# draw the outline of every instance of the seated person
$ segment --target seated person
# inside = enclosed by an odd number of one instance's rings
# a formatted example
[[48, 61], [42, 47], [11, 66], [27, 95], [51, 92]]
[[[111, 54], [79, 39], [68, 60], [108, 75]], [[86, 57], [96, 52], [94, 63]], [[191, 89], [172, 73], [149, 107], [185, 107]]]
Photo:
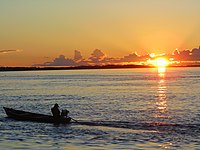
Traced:
[[69, 111], [65, 109], [66, 110], [62, 110], [61, 115], [62, 117], [67, 118], [68, 118], [68, 115]]
[[57, 103], [56, 103], [52, 109], [51, 107], [51, 111], [53, 115], [53, 117], [54, 117], [57, 118], [55, 117], [59, 118], [60, 116], [60, 110], [57, 108], [59, 107]]

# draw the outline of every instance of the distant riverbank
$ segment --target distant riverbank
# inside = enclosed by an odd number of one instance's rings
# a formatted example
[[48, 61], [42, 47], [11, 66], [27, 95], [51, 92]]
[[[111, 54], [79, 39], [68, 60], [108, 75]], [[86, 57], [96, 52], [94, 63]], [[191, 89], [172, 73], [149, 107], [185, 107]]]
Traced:
[[88, 69], [111, 69], [128, 68], [150, 68], [153, 66], [141, 65], [105, 65], [103, 66], [86, 66], [70, 67], [66, 67], [62, 66], [58, 67], [51, 66], [53, 67], [0, 67], [0, 71], [28, 71], [45, 70], [71, 70]]
[[[84, 66], [70, 67], [66, 67], [62, 66], [58, 67], [50, 66], [52, 67], [0, 67], [0, 71], [2, 72], [5, 71], [30, 71], [47, 70], [73, 70], [90, 69], [113, 69], [130, 68], [154, 68], [154, 66], [146, 65], [104, 65], [102, 66]], [[185, 65], [183, 66], [167, 66], [170, 67], [200, 67], [200, 65]]]

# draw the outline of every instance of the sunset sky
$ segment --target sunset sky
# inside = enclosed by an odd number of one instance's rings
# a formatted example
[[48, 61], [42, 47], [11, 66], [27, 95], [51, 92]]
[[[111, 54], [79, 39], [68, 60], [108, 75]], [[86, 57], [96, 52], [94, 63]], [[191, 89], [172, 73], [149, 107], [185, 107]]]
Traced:
[[101, 50], [107, 55], [111, 57], [121, 57], [136, 52], [141, 55], [149, 53], [172, 53], [176, 48], [181, 49], [191, 49], [200, 45], [200, 0], [58, 0], [0, 0], [0, 66], [29, 66], [33, 64], [48, 62], [52, 60], [61, 54], [68, 58], [73, 58], [74, 50], [80, 50], [84, 58], [90, 57], [93, 50], [97, 48]]

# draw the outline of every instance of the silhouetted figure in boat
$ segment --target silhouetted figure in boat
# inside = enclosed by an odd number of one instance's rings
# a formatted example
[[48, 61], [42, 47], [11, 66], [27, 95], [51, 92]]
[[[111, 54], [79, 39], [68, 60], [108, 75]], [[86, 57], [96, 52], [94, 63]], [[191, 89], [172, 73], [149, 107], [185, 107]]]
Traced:
[[68, 118], [68, 115], [69, 111], [65, 109], [66, 110], [62, 110], [61, 115], [61, 117], [66, 118]]
[[52, 112], [54, 118], [58, 120], [59, 120], [61, 116], [60, 115], [60, 111], [58, 107], [59, 107], [57, 103], [54, 105], [55, 106], [51, 108], [51, 112]]

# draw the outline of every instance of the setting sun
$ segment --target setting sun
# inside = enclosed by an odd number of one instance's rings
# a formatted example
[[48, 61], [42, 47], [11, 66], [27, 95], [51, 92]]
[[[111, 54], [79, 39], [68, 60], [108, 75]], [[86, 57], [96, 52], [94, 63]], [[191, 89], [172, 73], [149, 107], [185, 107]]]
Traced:
[[168, 65], [169, 63], [169, 61], [163, 58], [160, 58], [155, 60], [155, 65], [159, 67], [164, 67]]
[[157, 59], [149, 61], [149, 63], [150, 63], [155, 66], [158, 67], [164, 67], [168, 66], [169, 62], [167, 59], [163, 58], [157, 58]]

